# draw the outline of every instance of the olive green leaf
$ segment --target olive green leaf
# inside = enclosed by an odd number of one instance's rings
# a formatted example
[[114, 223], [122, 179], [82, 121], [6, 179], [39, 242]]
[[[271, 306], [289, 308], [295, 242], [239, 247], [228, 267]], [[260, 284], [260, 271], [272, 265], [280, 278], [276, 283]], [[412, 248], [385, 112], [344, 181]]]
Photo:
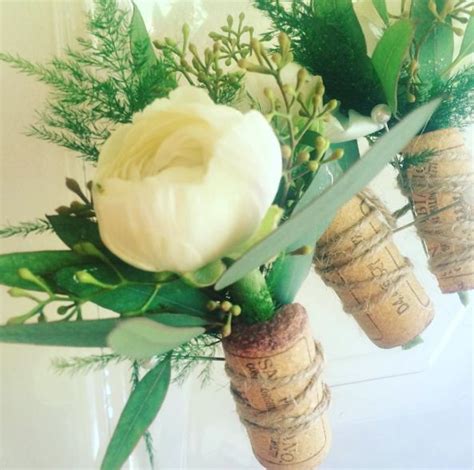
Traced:
[[[107, 336], [124, 320], [117, 318], [110, 319], [73, 321], [68, 322], [60, 321], [35, 323], [18, 325], [0, 325], [0, 342], [11, 343], [18, 343], [51, 346], [80, 347], [91, 347], [98, 348], [107, 346]], [[143, 318], [169, 326], [180, 327], [202, 327], [211, 324], [213, 320], [179, 313], [162, 313], [148, 315]]]
[[387, 102], [391, 109], [394, 115], [397, 110], [397, 94], [399, 77], [413, 39], [414, 31], [414, 27], [411, 21], [407, 19], [403, 19], [398, 21], [387, 29], [375, 48], [372, 58], [372, 62], [382, 85]]
[[132, 359], [144, 359], [163, 354], [189, 341], [193, 338], [205, 332], [204, 327], [175, 327], [162, 324], [149, 319], [141, 317], [122, 321], [109, 335], [107, 339], [108, 346], [120, 355], [128, 357]]
[[316, 240], [322, 235], [336, 211], [354, 195], [366, 187], [372, 179], [397, 153], [401, 151], [426, 123], [434, 111], [439, 106], [440, 100], [436, 99], [420, 107], [411, 113], [389, 132], [378, 140], [362, 159], [358, 161], [328, 189], [321, 195], [314, 198], [304, 209], [292, 216], [276, 230], [251, 249], [231, 266], [227, 270], [216, 284], [217, 290], [227, 287], [242, 278], [252, 270], [264, 264], [273, 257], [297, 241], [311, 236]]
[[143, 435], [152, 423], [159, 411], [164, 401], [170, 383], [171, 373], [171, 369], [170, 358], [168, 357], [160, 362], [143, 377], [133, 390], [122, 412], [108, 447], [101, 465], [101, 470], [119, 470], [123, 465]]

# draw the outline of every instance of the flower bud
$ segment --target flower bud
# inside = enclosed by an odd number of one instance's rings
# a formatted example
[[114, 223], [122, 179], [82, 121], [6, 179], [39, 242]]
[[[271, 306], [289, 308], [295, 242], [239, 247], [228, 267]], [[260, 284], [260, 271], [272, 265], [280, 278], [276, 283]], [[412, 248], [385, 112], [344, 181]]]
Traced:
[[317, 136], [315, 140], [315, 147], [318, 157], [322, 155], [328, 149], [330, 144], [328, 140], [321, 136]]
[[287, 145], [283, 145], [281, 148], [281, 151], [283, 159], [287, 160], [291, 157], [292, 153], [291, 147]]
[[344, 156], [344, 150], [341, 148], [339, 148], [335, 150], [328, 159], [327, 161], [334, 161], [338, 160]]
[[211, 300], [206, 304], [206, 308], [211, 312], [217, 310], [220, 304], [220, 302]]
[[116, 286], [109, 284], [104, 283], [95, 278], [92, 274], [85, 270], [81, 271], [79, 271], [75, 273], [74, 278], [75, 278], [77, 282], [84, 284], [93, 285], [101, 288], [108, 289], [114, 289]]
[[330, 112], [336, 109], [338, 105], [338, 104], [337, 100], [333, 99], [331, 99], [326, 105], [324, 111], [325, 112]]
[[240, 306], [238, 305], [233, 305], [230, 311], [231, 315], [235, 317], [239, 316], [242, 312], [242, 310]]
[[310, 159], [310, 155], [308, 151], [301, 151], [297, 156], [297, 162], [301, 164], [304, 163], [308, 162]]
[[231, 310], [232, 306], [232, 305], [228, 300], [221, 302], [220, 307], [221, 310], [225, 312], [229, 312]]
[[297, 82], [296, 89], [299, 89], [308, 77], [308, 73], [305, 68], [300, 68], [297, 73]]
[[314, 160], [307, 162], [307, 167], [309, 171], [313, 173], [317, 171], [319, 167], [319, 162]]

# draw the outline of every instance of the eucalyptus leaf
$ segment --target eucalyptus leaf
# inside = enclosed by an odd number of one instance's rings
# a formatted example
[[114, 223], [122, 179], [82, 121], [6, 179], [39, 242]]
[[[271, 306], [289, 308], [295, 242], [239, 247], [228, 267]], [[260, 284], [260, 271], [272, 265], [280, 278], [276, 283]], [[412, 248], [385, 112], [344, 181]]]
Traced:
[[451, 65], [446, 71], [452, 70], [456, 64], [457, 65], [460, 62], [466, 57], [474, 52], [474, 16], [470, 16], [464, 34], [463, 38], [458, 55]]
[[413, 39], [414, 31], [414, 27], [411, 21], [407, 19], [401, 19], [387, 29], [375, 48], [372, 58], [372, 62], [379, 78], [382, 84], [387, 102], [391, 109], [394, 115], [397, 111], [397, 94], [399, 77]]
[[389, 24], [389, 16], [387, 8], [386, 0], [372, 0], [372, 3], [374, 7], [386, 26], [390, 25]]
[[411, 113], [385, 135], [378, 140], [362, 159], [357, 162], [329, 188], [321, 195], [313, 199], [306, 207], [286, 221], [275, 231], [255, 246], [232, 265], [228, 269], [216, 284], [215, 288], [219, 290], [229, 286], [243, 277], [252, 270], [262, 265], [292, 244], [305, 237], [313, 236], [316, 241], [325, 230], [339, 208], [358, 192], [365, 188], [372, 179], [397, 153], [401, 151], [426, 123], [441, 101], [437, 99], [422, 106]]
[[444, 70], [448, 68], [452, 62], [453, 58], [454, 44], [454, 38], [453, 33], [449, 24], [438, 23], [431, 33], [426, 39], [420, 49], [419, 64], [419, 77], [423, 84], [430, 84], [438, 80]]
[[474, 16], [471, 15], [467, 24], [464, 34], [463, 40], [460, 48], [459, 55], [463, 58], [470, 54], [474, 52]]
[[225, 264], [220, 259], [206, 265], [198, 270], [180, 275], [183, 281], [194, 287], [206, 287], [214, 284], [218, 279], [222, 275], [226, 268]]
[[267, 278], [267, 284], [277, 308], [283, 305], [289, 304], [293, 302], [302, 284], [306, 278], [312, 266], [313, 253], [306, 255], [292, 255], [287, 253], [281, 255], [272, 266]]
[[[119, 318], [111, 319], [72, 321], [61, 321], [34, 323], [18, 325], [0, 325], [0, 342], [30, 344], [48, 346], [85, 347], [103, 348], [107, 346], [107, 336], [124, 320]], [[144, 318], [170, 326], [183, 327], [200, 327], [211, 324], [212, 320], [178, 313], [147, 314]]]
[[207, 312], [206, 306], [209, 300], [204, 291], [190, 286], [180, 280], [170, 281], [160, 284], [156, 282], [152, 283], [124, 282], [111, 289], [106, 289], [86, 284], [80, 283], [77, 278], [76, 273], [81, 270], [86, 270], [103, 283], [110, 284], [117, 284], [117, 275], [109, 266], [86, 266], [82, 265], [64, 268], [57, 273], [55, 277], [56, 283], [68, 292], [73, 294], [84, 300], [88, 300], [100, 306], [124, 315], [132, 315], [160, 309], [173, 310], [184, 313], [201, 316]]
[[[32, 282], [24, 280], [18, 275], [19, 268], [27, 268], [34, 274], [44, 278], [50, 283], [52, 282], [51, 276], [56, 272], [66, 267], [86, 262], [88, 259], [78, 255], [70, 251], [40, 251], [36, 252], [28, 252], [12, 253], [0, 255], [0, 284], [32, 290], [42, 290]], [[57, 286], [53, 285], [53, 289], [56, 290]]]
[[121, 322], [109, 335], [107, 339], [108, 346], [117, 353], [121, 355], [135, 360], [144, 359], [163, 354], [189, 341], [205, 332], [204, 327], [175, 327], [162, 324], [146, 318], [133, 318]]
[[171, 367], [169, 356], [160, 362], [143, 377], [133, 390], [122, 412], [108, 447], [101, 465], [101, 470], [119, 470], [123, 465], [143, 435], [152, 423], [159, 411], [164, 401], [170, 383], [171, 373]]

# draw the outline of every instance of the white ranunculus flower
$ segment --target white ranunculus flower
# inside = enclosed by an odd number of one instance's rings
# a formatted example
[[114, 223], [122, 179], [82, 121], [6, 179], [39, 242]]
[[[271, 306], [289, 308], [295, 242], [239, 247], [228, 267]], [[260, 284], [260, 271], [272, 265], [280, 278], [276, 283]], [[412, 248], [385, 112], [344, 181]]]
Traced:
[[244, 114], [232, 108], [214, 104], [203, 90], [191, 87], [182, 87], [172, 92], [168, 99], [157, 99], [142, 112], [135, 115], [132, 123], [120, 126], [105, 143], [101, 152], [93, 187], [94, 204], [102, 240], [113, 253], [131, 265], [149, 271], [171, 271], [181, 273], [193, 271], [225, 255], [255, 232], [276, 195], [282, 172], [280, 145], [271, 127], [260, 113], [254, 111]]

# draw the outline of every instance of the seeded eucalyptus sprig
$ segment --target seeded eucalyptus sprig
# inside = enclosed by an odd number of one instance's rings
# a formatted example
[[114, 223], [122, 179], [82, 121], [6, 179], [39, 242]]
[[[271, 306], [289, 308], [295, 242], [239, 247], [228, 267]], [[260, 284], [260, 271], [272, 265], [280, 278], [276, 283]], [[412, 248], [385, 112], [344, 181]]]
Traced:
[[199, 86], [206, 89], [211, 99], [218, 104], [233, 104], [242, 88], [243, 73], [239, 71], [224, 71], [224, 67], [232, 64], [232, 60], [236, 61], [248, 55], [250, 50], [250, 44], [244, 41], [246, 37], [252, 39], [253, 29], [243, 25], [245, 16], [241, 13], [236, 31], [232, 29], [234, 21], [230, 15], [227, 20], [227, 25], [221, 28], [224, 34], [216, 33], [210, 33], [210, 37], [214, 42], [212, 47], [207, 47], [201, 55], [195, 44], [189, 42], [190, 29], [188, 24], [184, 24], [182, 28], [182, 41], [180, 45], [172, 39], [166, 37], [164, 41], [154, 40], [154, 46], [162, 52], [165, 63], [173, 70], [184, 77], [191, 86]]
[[283, 76], [283, 69], [293, 61], [291, 42], [287, 34], [282, 32], [278, 36], [278, 48], [271, 51], [260, 41], [254, 37], [251, 41], [251, 46], [253, 61], [243, 58], [238, 61], [239, 66], [249, 72], [272, 76], [279, 92], [278, 97], [271, 88], [264, 88], [264, 94], [270, 105], [270, 109], [266, 116], [277, 134], [282, 146], [283, 168], [282, 184], [276, 202], [285, 209], [287, 216], [322, 164], [342, 157], [344, 152], [340, 148], [328, 157], [329, 142], [317, 133], [337, 106], [337, 100], [331, 100], [324, 103], [325, 88], [321, 77], [317, 76], [309, 89], [304, 89], [310, 74], [303, 68], [298, 69], [295, 79], [288, 83]]

